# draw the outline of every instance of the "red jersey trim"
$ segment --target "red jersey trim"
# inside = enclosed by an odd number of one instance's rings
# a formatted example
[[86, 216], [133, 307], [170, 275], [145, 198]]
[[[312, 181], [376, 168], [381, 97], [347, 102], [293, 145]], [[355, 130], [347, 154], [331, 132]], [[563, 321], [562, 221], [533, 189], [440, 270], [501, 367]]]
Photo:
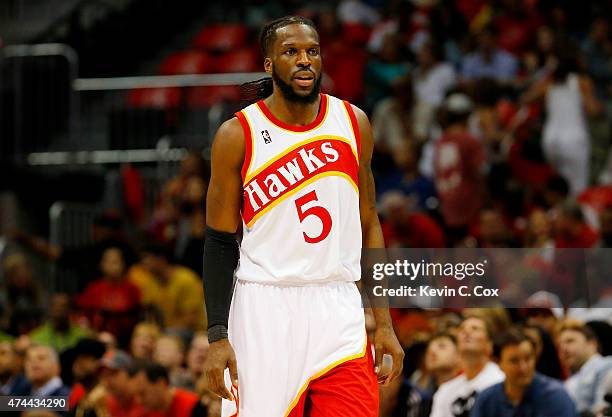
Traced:
[[320, 94], [321, 100], [319, 111], [316, 118], [310, 123], [303, 126], [291, 125], [280, 120], [274, 116], [266, 105], [263, 100], [258, 101], [256, 104], [266, 118], [276, 126], [289, 131], [301, 133], [310, 131], [320, 126], [326, 117], [328, 109], [328, 97], [324, 94]]
[[357, 153], [358, 159], [360, 159], [361, 145], [361, 137], [358, 122], [351, 104], [343, 99], [343, 104], [347, 112], [353, 133], [356, 141]]
[[241, 171], [241, 176], [244, 181], [252, 163], [253, 143], [253, 138], [252, 129], [250, 125], [246, 116], [243, 111], [240, 111], [235, 114], [239, 121], [242, 127], [244, 133], [245, 139], [245, 155]]

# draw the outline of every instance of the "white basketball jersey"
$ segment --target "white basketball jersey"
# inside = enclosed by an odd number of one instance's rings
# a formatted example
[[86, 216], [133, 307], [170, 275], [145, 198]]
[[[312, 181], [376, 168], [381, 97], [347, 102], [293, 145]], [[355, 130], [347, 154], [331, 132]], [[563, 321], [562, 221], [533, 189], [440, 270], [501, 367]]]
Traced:
[[291, 126], [277, 119], [261, 101], [251, 105], [236, 114], [244, 130], [246, 141], [245, 159], [242, 171], [243, 185], [243, 238], [240, 249], [240, 262], [236, 274], [238, 279], [248, 281], [294, 284], [333, 281], [356, 281], [360, 279], [360, 260], [362, 241], [359, 207], [358, 175], [360, 147], [360, 138], [356, 118], [349, 103], [322, 93], [319, 114], [313, 122], [305, 126]]

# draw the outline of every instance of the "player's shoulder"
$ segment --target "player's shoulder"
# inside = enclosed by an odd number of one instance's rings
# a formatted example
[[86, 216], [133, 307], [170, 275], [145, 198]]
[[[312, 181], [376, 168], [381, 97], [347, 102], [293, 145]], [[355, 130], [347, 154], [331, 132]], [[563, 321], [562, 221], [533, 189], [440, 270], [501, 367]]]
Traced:
[[365, 118], [367, 121], [367, 116], [365, 112], [360, 108], [356, 105], [347, 100], [342, 99], [334, 96], [332, 95], [326, 94], [327, 97], [329, 102], [334, 102], [334, 101], [346, 106], [350, 107], [358, 120], [361, 118]]
[[213, 149], [217, 149], [223, 151], [236, 151], [244, 148], [245, 136], [244, 128], [238, 116], [234, 116], [221, 124], [216, 132], [213, 143]]

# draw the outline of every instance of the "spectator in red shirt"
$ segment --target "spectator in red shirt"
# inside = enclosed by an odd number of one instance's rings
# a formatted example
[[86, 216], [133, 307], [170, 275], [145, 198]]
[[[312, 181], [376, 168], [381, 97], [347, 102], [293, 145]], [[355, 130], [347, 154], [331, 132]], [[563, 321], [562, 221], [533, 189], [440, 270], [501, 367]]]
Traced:
[[467, 122], [473, 107], [471, 101], [466, 95], [457, 93], [451, 95], [446, 99], [440, 115], [440, 124], [443, 129], [443, 135], [437, 143], [434, 152], [434, 164], [435, 180], [440, 202], [441, 213], [446, 225], [451, 244], [455, 244], [462, 240], [467, 233], [469, 226], [478, 220], [478, 214], [481, 207], [484, 188], [483, 174], [485, 158], [485, 153], [481, 143], [467, 132]]
[[132, 358], [125, 352], [118, 350], [113, 350], [106, 353], [101, 361], [101, 380], [103, 385], [106, 390], [106, 409], [108, 417], [143, 417], [147, 414], [141, 404], [139, 404], [136, 398], [136, 390], [132, 380], [133, 373], [135, 369]]
[[200, 402], [197, 395], [179, 388], [170, 387], [169, 382], [169, 377], [167, 371], [163, 366], [152, 363], [145, 363], [138, 367], [132, 382], [136, 388], [138, 397], [140, 402], [148, 412], [147, 417], [202, 417], [206, 416], [207, 412]]
[[598, 233], [590, 227], [586, 222], [581, 207], [577, 202], [571, 201], [567, 201], [559, 207], [555, 224], [555, 230], [556, 234], [555, 245], [556, 248], [592, 248], [598, 241]]
[[82, 294], [77, 298], [77, 303], [85, 312], [92, 323], [92, 327], [98, 331], [105, 330], [116, 336], [121, 344], [125, 343], [128, 339], [134, 326], [140, 304], [140, 291], [136, 285], [127, 280], [125, 259], [122, 250], [116, 247], [112, 247], [104, 250], [100, 264], [100, 270], [103, 277], [90, 283]]

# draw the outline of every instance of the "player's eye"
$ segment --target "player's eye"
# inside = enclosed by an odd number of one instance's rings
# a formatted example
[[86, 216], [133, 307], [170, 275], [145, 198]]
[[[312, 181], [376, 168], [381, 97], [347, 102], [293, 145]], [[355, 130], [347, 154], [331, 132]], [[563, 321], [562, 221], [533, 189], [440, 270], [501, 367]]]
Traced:
[[310, 48], [308, 51], [308, 53], [312, 56], [316, 56], [320, 53], [319, 52], [318, 48]]
[[287, 55], [294, 55], [296, 51], [296, 49], [294, 48], [290, 48], [285, 51], [286, 56]]

